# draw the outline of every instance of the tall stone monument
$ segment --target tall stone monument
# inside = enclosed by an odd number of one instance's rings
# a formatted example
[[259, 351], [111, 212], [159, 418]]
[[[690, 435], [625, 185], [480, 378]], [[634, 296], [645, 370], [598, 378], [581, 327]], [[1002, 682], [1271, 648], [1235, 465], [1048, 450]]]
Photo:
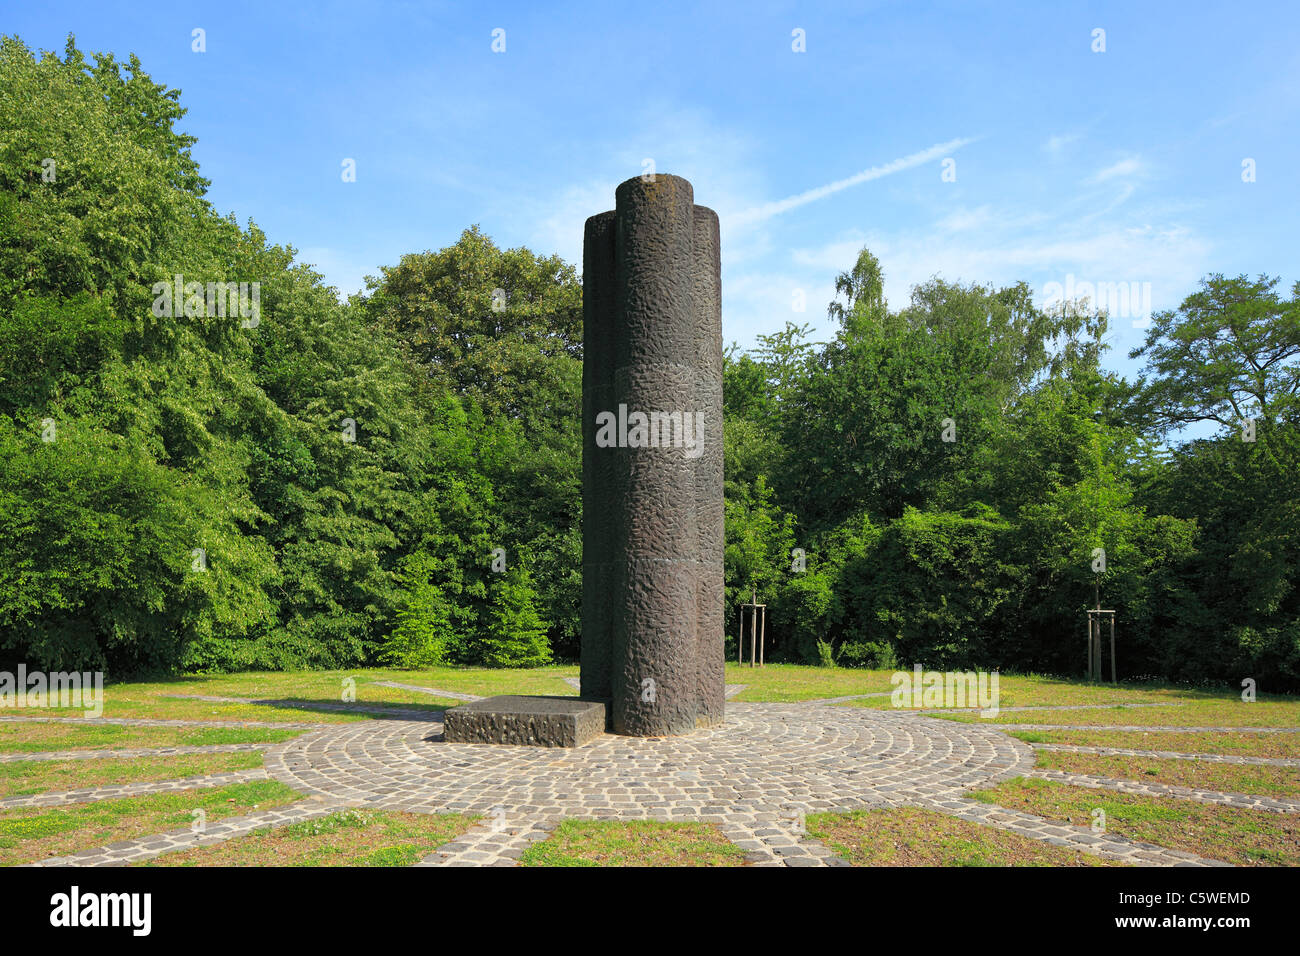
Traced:
[[724, 709], [722, 353], [718, 217], [712, 210], [694, 204], [691, 184], [680, 177], [659, 174], [628, 180], [616, 188], [616, 209], [587, 219], [584, 238], [583, 493], [583, 624], [581, 648], [581, 696], [609, 700], [613, 731], [643, 737], [680, 734], [721, 723]]

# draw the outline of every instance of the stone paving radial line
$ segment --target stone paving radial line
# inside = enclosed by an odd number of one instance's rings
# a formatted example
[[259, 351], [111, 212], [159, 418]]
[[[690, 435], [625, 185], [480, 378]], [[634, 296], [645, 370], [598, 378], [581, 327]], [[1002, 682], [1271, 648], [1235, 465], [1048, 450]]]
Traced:
[[398, 689], [407, 690], [447, 699], [471, 702], [484, 699], [482, 696], [405, 683], [390, 681], [373, 681], [372, 685]]
[[97, 724], [146, 727], [210, 727], [233, 728], [300, 729], [315, 729], [326, 725], [319, 722], [288, 722], [236, 719], [207, 719], [143, 718], [115, 717], [71, 717], [47, 715], [0, 715], [0, 721], [19, 722]]
[[1262, 796], [1220, 791], [1169, 784], [1128, 780], [1042, 769], [1035, 769], [1027, 775], [1035, 777], [1087, 788], [1109, 790], [1145, 796], [1166, 797], [1279, 813], [1300, 813], [1300, 801], [1279, 799]]
[[346, 803], [305, 800], [287, 806], [239, 817], [227, 818], [207, 825], [198, 833], [186, 828], [119, 841], [107, 846], [88, 849], [60, 857], [53, 857], [29, 863], [23, 866], [119, 866], [150, 859], [169, 852], [212, 845], [259, 830], [326, 816], [347, 808]]
[[1030, 745], [1036, 750], [1105, 755], [1146, 757], [1153, 758], [1222, 763], [1237, 765], [1300, 767], [1300, 758], [1276, 758], [1220, 754], [1195, 753], [1063, 744], [1034, 743]]
[[0, 763], [92, 760], [97, 759], [123, 759], [167, 757], [180, 755], [249, 752], [268, 749], [273, 744], [265, 742], [252, 743], [182, 746], [147, 748], [128, 748], [108, 750], [94, 750], [84, 749], [74, 750], [8, 753], [0, 754]]
[[1208, 726], [1146, 725], [1068, 724], [1000, 723], [988, 725], [1003, 731], [1068, 731], [1077, 730], [1131, 732], [1206, 733], [1300, 733], [1300, 727]]
[[58, 806], [132, 797], [157, 793], [226, 786], [233, 784], [270, 779], [264, 767], [246, 770], [196, 776], [160, 781], [128, 783], [60, 792], [38, 794], [0, 799], [0, 810], [22, 807], [43, 806]]
[[1019, 811], [966, 799], [925, 801], [920, 806], [979, 824], [992, 826], [1043, 842], [1137, 865], [1182, 866], [1228, 866], [1232, 864], [1111, 834], [1093, 832], [1090, 827], [1078, 827]]

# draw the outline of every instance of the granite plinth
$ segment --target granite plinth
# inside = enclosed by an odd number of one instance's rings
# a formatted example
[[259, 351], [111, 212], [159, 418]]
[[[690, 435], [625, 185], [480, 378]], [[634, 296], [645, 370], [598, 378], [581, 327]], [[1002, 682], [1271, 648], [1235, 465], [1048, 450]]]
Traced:
[[602, 701], [563, 697], [505, 695], [488, 698], [449, 709], [444, 714], [444, 740], [455, 743], [483, 743], [554, 747], [577, 747], [602, 734], [606, 728], [606, 704]]

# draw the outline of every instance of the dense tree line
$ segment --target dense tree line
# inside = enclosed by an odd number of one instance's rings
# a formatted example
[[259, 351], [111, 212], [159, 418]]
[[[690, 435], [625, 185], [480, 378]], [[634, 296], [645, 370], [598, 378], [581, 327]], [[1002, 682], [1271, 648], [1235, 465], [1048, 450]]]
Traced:
[[[180, 121], [179, 93], [154, 83], [134, 58], [36, 55], [14, 38], [0, 44], [0, 661], [129, 672], [459, 663], [517, 666], [577, 657], [581, 587], [580, 460], [581, 282], [570, 264], [523, 249], [503, 250], [474, 227], [447, 249], [404, 256], [344, 304], [294, 252], [213, 209]], [[1081, 301], [1044, 311], [1023, 283], [1003, 289], [930, 280], [900, 309], [885, 303], [880, 265], [866, 250], [837, 283], [834, 339], [815, 344], [794, 324], [725, 360], [728, 613], [755, 591], [770, 607], [770, 656], [800, 662], [1082, 672], [1086, 607], [1117, 609], [1123, 675], [1300, 687], [1300, 514], [1296, 427], [1300, 412], [1300, 282], [1283, 298], [1276, 279], [1210, 276], [1178, 308], [1156, 315], [1139, 350], [1144, 374], [1130, 383], [1103, 368], [1108, 317]], [[258, 283], [255, 317], [190, 300], [189, 283]], [[1205, 421], [1219, 429], [1213, 437], [1180, 443], [1178, 429]], [[182, 294], [160, 310], [158, 290], [180, 277]]]

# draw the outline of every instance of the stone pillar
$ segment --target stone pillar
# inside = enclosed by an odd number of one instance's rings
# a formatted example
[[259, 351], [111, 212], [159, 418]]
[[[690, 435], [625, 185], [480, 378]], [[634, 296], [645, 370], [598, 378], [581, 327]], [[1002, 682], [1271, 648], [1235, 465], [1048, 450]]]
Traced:
[[651, 183], [635, 177], [616, 188], [616, 211], [591, 217], [586, 226], [584, 255], [583, 498], [584, 515], [582, 695], [610, 698], [614, 732], [642, 736], [682, 734], [723, 720], [721, 328], [717, 214], [694, 205], [691, 184], [676, 176], [657, 175]]
[[697, 633], [698, 700], [697, 727], [722, 723], [725, 686], [724, 632], [725, 628], [724, 568], [722, 331], [721, 323], [719, 219], [714, 211], [697, 205], [694, 209], [693, 303], [694, 307], [696, 355], [695, 398], [697, 414], [703, 414], [703, 452], [694, 461], [700, 564], [698, 584]]
[[616, 510], [613, 455], [596, 455], [594, 420], [598, 411], [615, 406], [613, 390], [615, 315], [614, 212], [608, 212], [589, 217], [585, 227], [583, 275], [584, 362], [582, 371], [583, 471], [582, 479], [583, 545], [583, 592], [580, 658], [582, 696], [604, 700], [611, 699], [612, 608], [609, 600], [613, 567], [614, 525]]

